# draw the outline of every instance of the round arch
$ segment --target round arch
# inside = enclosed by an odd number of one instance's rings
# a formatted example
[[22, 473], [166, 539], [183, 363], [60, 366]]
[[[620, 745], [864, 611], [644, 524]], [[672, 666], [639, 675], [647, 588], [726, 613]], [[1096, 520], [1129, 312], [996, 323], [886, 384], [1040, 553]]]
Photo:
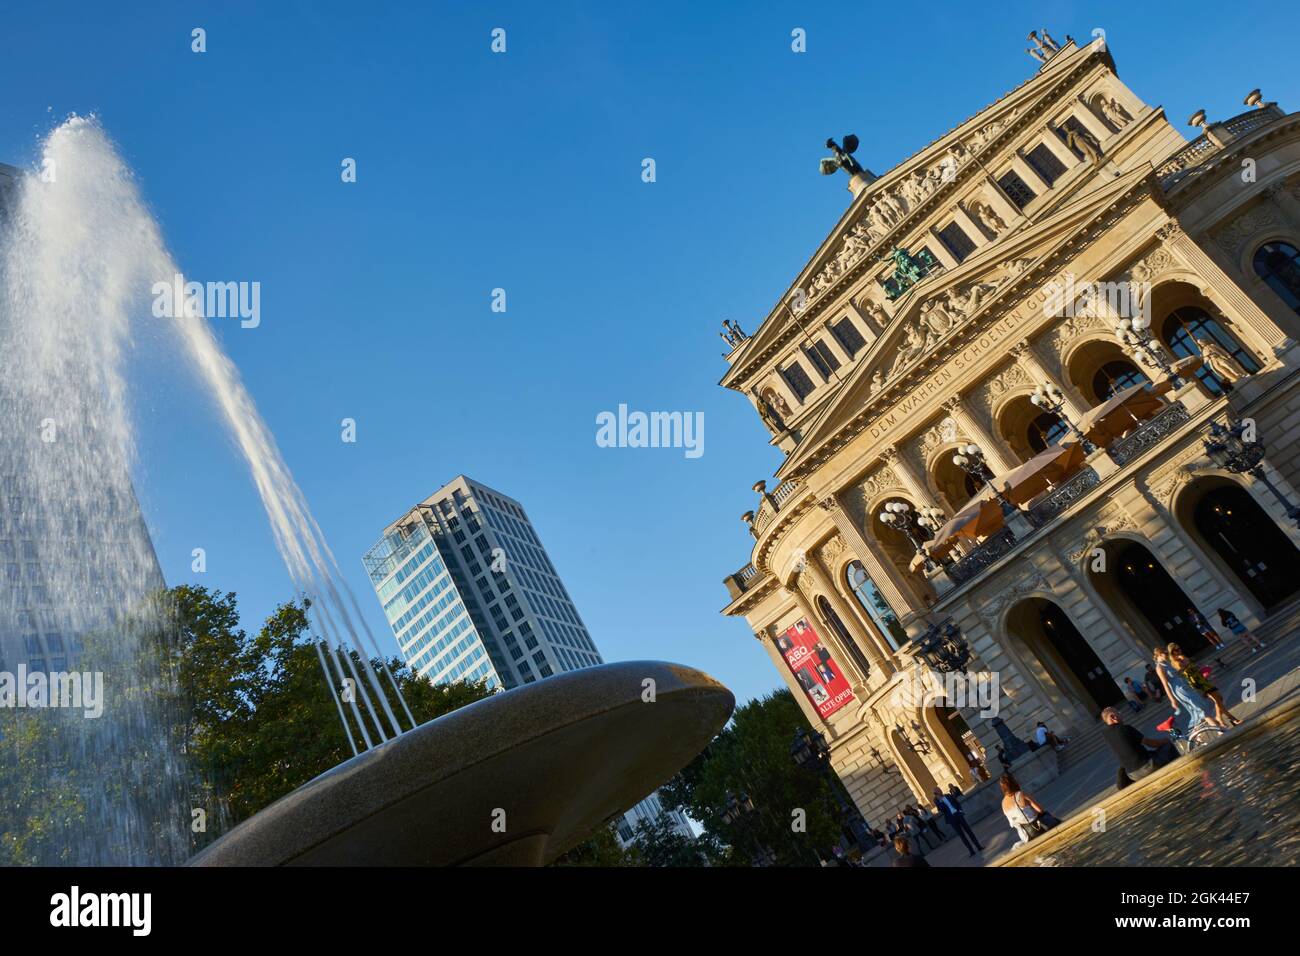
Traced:
[[1293, 313], [1300, 315], [1300, 239], [1286, 232], [1273, 232], [1264, 234], [1245, 244], [1240, 265], [1244, 275], [1275, 296]]
[[1127, 355], [1112, 335], [1104, 334], [1089, 337], [1076, 343], [1062, 359], [1069, 385], [1084, 398], [1090, 407], [1100, 404], [1116, 392], [1130, 385], [1150, 380], [1149, 376]]
[[[1176, 359], [1200, 354], [1202, 341], [1213, 341], [1225, 351], [1248, 373], [1258, 371], [1265, 363], [1265, 352], [1247, 327], [1230, 319], [1214, 298], [1212, 291], [1198, 283], [1179, 280], [1167, 280], [1154, 287], [1150, 293], [1151, 332]], [[1220, 395], [1224, 391], [1218, 379], [1209, 368], [1201, 367], [1194, 375], [1211, 395]]]
[[1030, 398], [1031, 392], [1022, 391], [999, 404], [993, 421], [998, 434], [1024, 463], [1028, 461], [1051, 444], [1055, 444], [1069, 435], [1068, 428], [1060, 417], [1050, 412], [1045, 412], [1033, 404]]
[[884, 504], [894, 501], [905, 502], [915, 511], [918, 505], [906, 495], [896, 493], [883, 497], [880, 506], [874, 507], [867, 515], [867, 531], [895, 573], [897, 583], [901, 584], [906, 593], [912, 594], [920, 607], [929, 607], [938, 597], [925, 577], [911, 571], [911, 563], [916, 553], [906, 534], [884, 524], [879, 517]]
[[931, 484], [938, 493], [949, 517], [954, 514], [971, 499], [980, 488], [975, 479], [953, 462], [953, 458], [961, 442], [946, 443], [930, 455], [927, 465], [927, 474]]
[[1178, 642], [1190, 653], [1199, 653], [1207, 644], [1190, 619], [1187, 611], [1196, 605], [1170, 573], [1148, 539], [1134, 533], [1118, 532], [1099, 543], [1100, 562], [1095, 558], [1086, 562], [1086, 577], [1099, 599], [1113, 611], [1113, 616], [1132, 629], [1139, 644], [1149, 653], [1152, 648]]
[[1076, 726], [1086, 726], [1095, 721], [1104, 707], [1123, 702], [1124, 697], [1117, 681], [1069, 616], [1051, 595], [1032, 594], [1016, 602], [1003, 614], [1003, 632], [1008, 636], [1007, 645], [1014, 650], [1024, 672], [1032, 675], [1046, 698], [1065, 721]]
[[1237, 477], [1220, 472], [1199, 476], [1181, 489], [1171, 504], [1171, 513], [1206, 561], [1216, 567], [1242, 602], [1262, 616], [1294, 597], [1300, 588], [1294, 569], [1300, 561], [1300, 550]]

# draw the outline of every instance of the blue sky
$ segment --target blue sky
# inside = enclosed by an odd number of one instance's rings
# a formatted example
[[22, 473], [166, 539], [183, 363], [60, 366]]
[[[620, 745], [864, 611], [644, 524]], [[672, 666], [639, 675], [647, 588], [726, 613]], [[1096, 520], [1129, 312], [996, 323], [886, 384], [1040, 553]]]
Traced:
[[[1179, 127], [1200, 106], [1214, 119], [1235, 114], [1254, 85], [1289, 110], [1300, 104], [1293, 68], [1297, 15], [1278, 5], [1230, 19], [1222, 4], [1000, 4], [995, 14], [976, 5], [709, 3], [363, 3], [31, 4], [7, 10], [0, 42], [0, 161], [30, 166], [39, 137], [67, 114], [96, 112], [135, 170], [173, 251], [191, 279], [261, 282], [262, 325], [242, 331], [230, 319], [220, 330], [377, 633], [395, 650], [359, 560], [385, 524], [460, 472], [521, 499], [606, 659], [661, 658], [705, 668], [745, 699], [780, 684], [743, 622], [722, 619], [723, 577], [749, 560], [741, 513], [754, 505], [750, 485], [780, 464], [746, 400], [719, 387], [722, 317], [753, 330], [847, 205], [845, 182], [816, 174], [827, 135], [860, 134], [859, 160], [881, 173], [1030, 76], [1024, 33], [1037, 26], [1083, 39], [1104, 27], [1123, 80]], [[292, 591], [245, 468], [197, 389], [156, 363], [137, 383], [141, 496], [167, 578], [237, 591], [249, 627]], [[625, 402], [631, 409], [705, 412], [704, 456], [688, 460], [680, 450], [597, 448], [595, 415]], [[357, 159], [358, 183], [340, 182], [342, 158]], [[193, 547], [208, 551], [207, 574], [189, 571]], [[507, 54], [490, 53], [492, 28], [507, 30]], [[190, 52], [191, 28], [207, 30], [207, 53]], [[808, 53], [790, 51], [793, 28], [807, 30]], [[357, 443], [340, 441], [342, 418], [357, 420]], [[642, 158], [656, 159], [657, 183], [641, 182]], [[489, 310], [495, 287], [507, 290], [507, 313]]]

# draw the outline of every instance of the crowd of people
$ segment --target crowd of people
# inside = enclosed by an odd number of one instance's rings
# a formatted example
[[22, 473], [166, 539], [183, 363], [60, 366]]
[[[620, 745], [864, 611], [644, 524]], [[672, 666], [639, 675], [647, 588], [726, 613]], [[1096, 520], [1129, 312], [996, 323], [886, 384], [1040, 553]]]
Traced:
[[[1133, 714], [1154, 703], [1167, 702], [1176, 717], [1185, 717], [1187, 732], [1201, 724], [1225, 730], [1240, 724], [1211, 679], [1212, 668], [1196, 664], [1177, 642], [1155, 648], [1141, 678], [1124, 677], [1124, 695]], [[892, 866], [927, 866], [926, 853], [942, 845], [948, 836], [939, 825], [939, 816], [960, 836], [971, 857], [983, 851], [961, 808], [962, 793], [952, 784], [946, 793], [935, 787], [933, 807], [908, 806], [899, 811], [884, 832], [871, 832], [882, 846], [892, 843], [896, 851]], [[1103, 739], [1119, 762], [1117, 784], [1120, 789], [1154, 772], [1180, 756], [1172, 739], [1149, 737], [1126, 723], [1118, 707], [1106, 707], [1101, 713]], [[1000, 743], [995, 752], [1003, 771], [999, 778], [1002, 812], [1022, 845], [1060, 824], [1060, 820], [1022, 787], [1012, 772], [1012, 759]], [[1221, 626], [1256, 653], [1267, 645], [1253, 635], [1231, 611], [1220, 607], [1217, 613]], [[1187, 616], [1212, 650], [1224, 650], [1224, 639], [1204, 615], [1190, 607]], [[1069, 738], [1059, 736], [1039, 721], [1029, 745], [1032, 751], [1045, 746], [1061, 752], [1069, 745]], [[1223, 669], [1222, 659], [1213, 659]], [[973, 773], [976, 785], [982, 779]], [[975, 761], [968, 756], [974, 770]]]

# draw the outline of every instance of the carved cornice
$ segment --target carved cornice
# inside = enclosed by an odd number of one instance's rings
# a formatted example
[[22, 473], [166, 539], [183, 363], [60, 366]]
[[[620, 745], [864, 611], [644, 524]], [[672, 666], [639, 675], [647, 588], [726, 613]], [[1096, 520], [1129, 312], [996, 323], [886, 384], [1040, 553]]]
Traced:
[[1026, 307], [1031, 292], [1045, 283], [1049, 269], [1059, 269], [1063, 258], [1073, 259], [1107, 234], [1117, 222], [1126, 216], [1133, 203], [1143, 196], [1151, 195], [1155, 184], [1152, 174], [1134, 180], [1122, 194], [1114, 197], [1105, 212], [1071, 235], [1062, 246], [1049, 255], [1040, 256], [1031, 266], [1019, 270], [1011, 280], [1002, 284], [969, 321], [957, 327], [935, 348], [914, 362], [901, 375], [892, 375], [880, 389], [866, 399], [853, 419], [841, 425], [838, 432], [782, 477], [793, 478], [805, 476], [829, 459], [937, 367], [949, 360], [973, 341], [987, 328], [1007, 315]]
[[[789, 305], [802, 291], [807, 304], [796, 317], [806, 321], [818, 313], [838, 306], [845, 291], [863, 277], [870, 267], [879, 265], [878, 253], [899, 243], [929, 214], [973, 176], [987, 175], [981, 164], [972, 162], [977, 155], [987, 158], [1021, 130], [1058, 107], [1064, 94], [1094, 68], [1099, 60], [1110, 64], [1109, 53], [1091, 44], [1074, 53], [1083, 53], [1068, 71], [1055, 77], [1054, 82], [1030, 101], [998, 110], [998, 104], [1044, 78], [1041, 72], [965, 122], [969, 123], [986, 111], [997, 115], [969, 134], [954, 137], [952, 131], [927, 146], [863, 191], [835, 230], [840, 241], [828, 240], [750, 339], [751, 344], [762, 338], [762, 327], [785, 314], [787, 324], [759, 351], [743, 357], [743, 363], [723, 376], [723, 385], [738, 389], [802, 333]], [[910, 181], [921, 189], [919, 177], [955, 167], [956, 176], [944, 171], [940, 184], [902, 213], [897, 223], [881, 231], [885, 207], [876, 214], [878, 237], [867, 247], [874, 255], [861, 248], [864, 236], [872, 233], [859, 228], [870, 211], [891, 197], [896, 204]], [[812, 280], [835, 262], [840, 273], [816, 297], [806, 291]]]

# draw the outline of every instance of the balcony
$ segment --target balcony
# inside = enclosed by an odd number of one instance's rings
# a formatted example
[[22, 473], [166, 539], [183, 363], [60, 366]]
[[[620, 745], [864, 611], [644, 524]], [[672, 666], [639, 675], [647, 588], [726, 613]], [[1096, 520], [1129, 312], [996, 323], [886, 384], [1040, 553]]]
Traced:
[[1167, 408], [1143, 424], [1129, 435], [1109, 448], [1112, 459], [1120, 466], [1125, 465], [1150, 448], [1158, 444], [1188, 421], [1190, 417], [1188, 410], [1182, 403], [1174, 402]]

